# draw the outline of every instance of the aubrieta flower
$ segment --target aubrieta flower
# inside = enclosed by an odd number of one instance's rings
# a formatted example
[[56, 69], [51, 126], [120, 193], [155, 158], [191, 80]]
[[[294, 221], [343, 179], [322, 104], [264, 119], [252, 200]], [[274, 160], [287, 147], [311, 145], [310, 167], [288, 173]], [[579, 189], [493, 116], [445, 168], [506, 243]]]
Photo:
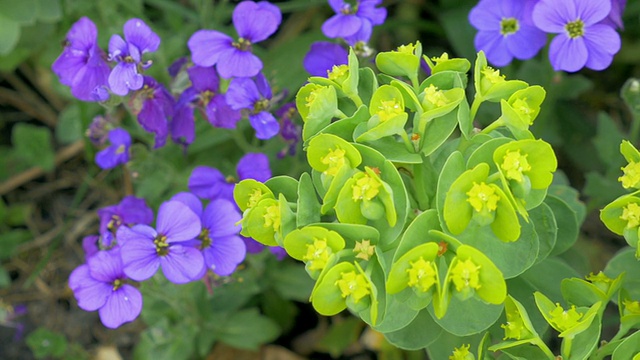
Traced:
[[140, 90], [136, 92], [132, 98], [131, 103], [142, 107], [138, 108], [132, 107], [137, 116], [138, 121], [144, 130], [155, 133], [155, 149], [165, 145], [169, 130], [169, 121], [173, 118], [174, 114], [175, 100], [162, 84], [158, 83], [156, 80], [149, 76], [143, 76], [144, 81], [144, 85]]
[[119, 204], [104, 207], [97, 210], [100, 221], [100, 233], [103, 234], [109, 232], [116, 233], [119, 227], [123, 225], [130, 226], [140, 224], [149, 225], [153, 220], [154, 215], [152, 210], [149, 208], [144, 199], [130, 195], [123, 198]]
[[348, 53], [341, 45], [331, 42], [321, 41], [312, 43], [309, 52], [304, 56], [303, 65], [304, 69], [312, 76], [326, 77], [328, 72], [336, 65], [340, 65], [347, 64], [348, 60]]
[[149, 52], [153, 52], [157, 50], [160, 44], [160, 38], [140, 19], [135, 18], [127, 21], [124, 26], [124, 39], [119, 35], [113, 34], [109, 42], [109, 59], [118, 63], [111, 72], [108, 79], [110, 90], [117, 95], [126, 96], [130, 90], [137, 90], [143, 87], [144, 81], [141, 70], [150, 66], [151, 62], [142, 63], [142, 54]]
[[301, 138], [301, 127], [292, 120], [293, 116], [298, 113], [294, 102], [290, 102], [285, 104], [275, 112], [276, 117], [280, 119], [280, 136], [288, 145], [277, 154], [278, 158], [283, 158], [287, 155], [291, 156], [295, 155], [297, 145]]
[[87, 311], [94, 311], [98, 310], [101, 321], [108, 328], [116, 328], [124, 323], [132, 321], [140, 314], [142, 307], [142, 294], [134, 287], [126, 283], [127, 278], [123, 271], [123, 266], [120, 248], [115, 248], [111, 250], [99, 252], [87, 260], [87, 264], [81, 265], [72, 272], [69, 279], [69, 286], [74, 293], [80, 308]]
[[475, 28], [479, 30], [475, 37], [475, 46], [478, 51], [483, 50], [486, 54], [488, 61], [497, 66], [504, 66], [508, 64], [515, 58], [521, 60], [529, 59], [536, 55], [546, 43], [546, 34], [534, 26], [531, 17], [532, 8], [536, 0], [513, 1], [509, 0], [481, 0], [471, 11], [469, 15], [469, 21]]
[[[364, 37], [368, 38], [367, 32], [370, 36], [373, 26], [382, 24], [386, 20], [387, 12], [385, 8], [377, 8], [382, 2], [382, 0], [358, 0], [354, 6], [342, 0], [328, 0], [329, 4], [336, 14], [327, 20], [322, 26], [322, 30], [325, 35], [330, 38], [345, 38], [353, 36]], [[358, 36], [359, 31], [363, 33]]]
[[205, 67], [216, 65], [219, 73], [223, 78], [256, 76], [261, 70], [263, 65], [260, 59], [251, 52], [252, 45], [266, 39], [276, 31], [282, 21], [282, 15], [278, 7], [266, 1], [255, 2], [251, 1], [243, 1], [236, 6], [233, 13], [233, 22], [239, 37], [236, 41], [224, 33], [213, 30], [199, 30], [192, 35], [188, 42], [188, 46], [192, 54], [192, 60], [197, 65]]
[[95, 161], [98, 166], [103, 169], [110, 169], [122, 164], [124, 164], [128, 162], [130, 158], [131, 137], [127, 131], [121, 128], [115, 128], [109, 132], [108, 137], [111, 145], [95, 154]]
[[213, 200], [203, 210], [201, 201], [194, 195], [190, 193], [180, 193], [171, 198], [172, 200], [181, 201], [200, 217], [202, 225], [201, 233], [190, 243], [202, 251], [205, 267], [220, 276], [227, 276], [232, 274], [238, 265], [244, 260], [246, 253], [246, 246], [239, 236], [241, 226], [236, 224], [243, 218], [234, 203], [223, 199]]
[[122, 259], [124, 266], [124, 273], [132, 279], [138, 281], [146, 280], [153, 276], [160, 266], [163, 273], [168, 280], [177, 284], [187, 283], [196, 279], [203, 269], [204, 261], [202, 254], [199, 250], [185, 243], [197, 237], [201, 231], [201, 225], [200, 218], [190, 208], [180, 201], [167, 201], [159, 207], [155, 229], [147, 225], [136, 225], [132, 227], [121, 226], [118, 230], [116, 236], [122, 250]]
[[102, 233], [99, 235], [92, 235], [84, 237], [82, 241], [82, 247], [85, 254], [85, 259], [88, 259], [103, 250], [107, 250], [111, 249], [117, 245], [115, 238], [112, 232], [108, 231]]
[[220, 199], [225, 199], [234, 203], [233, 190], [238, 180], [253, 179], [262, 182], [267, 181], [272, 175], [268, 158], [265, 154], [259, 153], [246, 153], [239, 161], [236, 168], [238, 179], [232, 176], [226, 177], [217, 169], [206, 166], [198, 166], [193, 170], [188, 182], [189, 191], [201, 198], [211, 200]]
[[253, 78], [235, 78], [230, 82], [228, 90], [226, 94], [228, 103], [232, 109], [239, 110], [247, 110], [250, 124], [255, 129], [257, 138], [264, 140], [268, 139], [278, 134], [280, 126], [278, 122], [272, 114], [268, 111], [270, 107], [270, 101], [273, 97], [271, 88], [267, 80], [261, 72]]
[[175, 115], [171, 125], [171, 132], [173, 140], [179, 143], [190, 144], [195, 139], [194, 107], [201, 109], [204, 113], [207, 119], [213, 126], [222, 128], [235, 129], [237, 122], [242, 118], [241, 111], [232, 109], [226, 102], [226, 95], [220, 92], [220, 81], [215, 67], [206, 67], [194, 66], [186, 70], [193, 86], [186, 89], [182, 94], [176, 105]]
[[540, 0], [535, 6], [533, 12], [533, 21], [538, 28], [547, 32], [559, 34], [551, 41], [549, 52], [550, 60], [555, 70], [562, 70], [570, 72], [575, 72], [586, 66], [593, 70], [603, 70], [611, 64], [614, 55], [620, 50], [621, 42], [620, 37], [613, 27], [600, 22], [608, 16], [611, 10], [611, 1], [573, 0], [558, 1], [552, 0]]
[[105, 144], [108, 138], [109, 130], [113, 122], [110, 116], [97, 115], [93, 118], [85, 134], [89, 139], [93, 145], [97, 146], [101, 146]]
[[106, 60], [106, 55], [99, 47], [97, 43], [97, 30], [95, 25], [91, 20], [86, 17], [82, 17], [73, 25], [67, 34], [65, 42], [65, 47], [62, 53], [55, 61], [52, 65], [52, 71], [58, 76], [61, 83], [70, 87], [72, 95], [83, 101], [98, 101], [94, 95], [94, 89], [101, 87], [106, 85], [109, 74], [111, 70]]
[[602, 24], [605, 24], [621, 30], [625, 28], [624, 27], [622, 16], [626, 6], [627, 0], [611, 0], [611, 10], [608, 16], [602, 22]]

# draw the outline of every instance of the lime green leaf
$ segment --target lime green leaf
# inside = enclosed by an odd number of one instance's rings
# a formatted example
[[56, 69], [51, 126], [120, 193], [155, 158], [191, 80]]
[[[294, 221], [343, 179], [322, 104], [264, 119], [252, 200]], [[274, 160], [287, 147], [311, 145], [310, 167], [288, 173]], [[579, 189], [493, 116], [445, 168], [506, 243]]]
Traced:
[[27, 162], [30, 166], [38, 166], [47, 171], [53, 170], [55, 166], [54, 152], [52, 144], [51, 133], [48, 128], [22, 123], [18, 123], [13, 127], [12, 140], [16, 154]]
[[416, 45], [411, 44], [398, 47], [398, 49], [394, 51], [384, 52], [378, 53], [375, 60], [377, 68], [384, 73], [394, 76], [405, 76], [411, 79], [417, 78], [418, 71], [422, 54], [422, 46], [420, 42], [416, 42]]

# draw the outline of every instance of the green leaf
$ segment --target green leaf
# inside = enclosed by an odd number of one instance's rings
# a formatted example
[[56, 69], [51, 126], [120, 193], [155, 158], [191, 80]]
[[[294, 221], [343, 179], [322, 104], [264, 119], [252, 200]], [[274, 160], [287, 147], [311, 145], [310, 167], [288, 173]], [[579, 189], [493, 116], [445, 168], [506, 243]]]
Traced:
[[312, 280], [302, 266], [298, 263], [287, 262], [283, 261], [276, 266], [270, 266], [267, 274], [270, 281], [276, 292], [286, 300], [293, 300], [303, 302], [308, 301], [314, 284]]
[[360, 319], [354, 317], [350, 317], [342, 321], [333, 323], [328, 330], [316, 344], [315, 348], [316, 350], [329, 353], [334, 358], [338, 358], [351, 345], [356, 343], [362, 331], [364, 325]]
[[296, 216], [296, 226], [299, 228], [311, 223], [318, 222], [320, 221], [320, 205], [310, 175], [307, 173], [303, 173], [299, 179], [298, 196]]
[[411, 79], [417, 78], [418, 71], [422, 54], [422, 47], [420, 42], [416, 42], [416, 45], [411, 44], [398, 47], [398, 49], [394, 51], [382, 52], [378, 53], [375, 59], [376, 67], [382, 72], [394, 76], [405, 76]]
[[280, 334], [280, 329], [274, 321], [260, 314], [258, 308], [250, 308], [236, 313], [230, 316], [219, 333], [219, 340], [229, 345], [240, 349], [257, 350], [259, 346], [270, 342], [276, 339]]
[[55, 165], [54, 155], [55, 155], [52, 144], [51, 133], [48, 128], [22, 123], [14, 125], [12, 136], [12, 143], [17, 154], [31, 166], [38, 166], [42, 168], [46, 171], [50, 171], [54, 169]]
[[503, 310], [503, 305], [498, 305], [488, 304], [474, 297], [464, 300], [460, 300], [457, 296], [452, 296], [447, 310], [445, 315], [440, 320], [436, 317], [433, 306], [427, 308], [433, 319], [447, 332], [457, 336], [465, 336], [477, 334], [485, 330], [498, 321]]
[[608, 263], [603, 272], [610, 278], [615, 278], [623, 272], [627, 273], [621, 286], [628, 291], [630, 298], [635, 300], [640, 299], [640, 277], [633, 275], [636, 274], [640, 274], [640, 261], [637, 260], [635, 256], [635, 249], [631, 248], [624, 248], [617, 253]]
[[[2, 9], [2, 15], [8, 19], [15, 21], [23, 25], [33, 24], [35, 20], [35, 9], [37, 4], [36, 0], [0, 0], [0, 9]], [[5, 22], [0, 20], [4, 26]]]
[[443, 230], [448, 230], [443, 214], [444, 214], [444, 210], [443, 210], [446, 198], [449, 190], [456, 179], [466, 170], [464, 158], [459, 151], [454, 151], [447, 159], [440, 172], [440, 175], [437, 182], [436, 205], [440, 219], [441, 226]]
[[421, 151], [425, 156], [429, 156], [443, 144], [452, 134], [458, 124], [458, 116], [461, 111], [464, 111], [460, 106], [457, 111], [452, 111], [443, 116], [437, 118], [427, 122], [424, 133], [421, 139], [422, 146]]
[[60, 0], [36, 0], [35, 3], [36, 14], [36, 18], [44, 22], [56, 22], [61, 19], [62, 15], [63, 15], [62, 10], [60, 3]]
[[640, 332], [636, 332], [631, 335], [624, 339], [624, 340], [615, 350], [612, 355], [612, 360], [625, 360], [633, 358], [634, 360], [636, 355], [640, 353]]
[[557, 240], [558, 226], [556, 222], [556, 219], [550, 207], [544, 203], [529, 212], [530, 221], [534, 226], [538, 239], [539, 248], [535, 263], [539, 262], [547, 258], [555, 246]]
[[438, 325], [428, 311], [422, 310], [411, 323], [399, 330], [384, 333], [386, 339], [392, 344], [402, 349], [409, 350], [416, 350], [428, 347], [436, 341], [443, 331], [443, 328]]
[[21, 29], [20, 24], [16, 21], [7, 17], [0, 13], [0, 22], [3, 26], [0, 26], [0, 55], [6, 55], [10, 54], [17, 44], [20, 37]]
[[611, 145], [622, 143], [624, 136], [611, 117], [605, 112], [602, 111], [598, 113], [597, 133], [593, 141], [595, 147], [596, 147], [598, 155], [605, 165], [609, 168], [619, 170], [619, 168], [625, 165], [617, 148]]
[[72, 104], [64, 109], [59, 116], [55, 131], [56, 140], [63, 144], [69, 144], [83, 138], [83, 125], [80, 116], [79, 106]]
[[544, 202], [550, 207], [554, 214], [558, 228], [557, 239], [555, 246], [550, 255], [551, 256], [560, 254], [568, 250], [577, 240], [579, 233], [579, 224], [577, 220], [576, 212], [565, 202], [556, 196], [548, 195]]
[[43, 327], [40, 327], [29, 334], [26, 339], [26, 343], [33, 353], [35, 357], [39, 359], [47, 357], [62, 357], [66, 352], [68, 345], [67, 340], [64, 335], [49, 330]]

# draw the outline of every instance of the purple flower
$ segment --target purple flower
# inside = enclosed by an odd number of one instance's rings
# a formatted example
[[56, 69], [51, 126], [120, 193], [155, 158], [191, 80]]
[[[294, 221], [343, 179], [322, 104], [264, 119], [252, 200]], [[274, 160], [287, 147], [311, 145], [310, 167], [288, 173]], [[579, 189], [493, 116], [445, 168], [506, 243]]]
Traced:
[[325, 22], [322, 27], [323, 34], [330, 38], [345, 38], [353, 36], [359, 32], [364, 31], [358, 37], [370, 36], [372, 27], [383, 23], [387, 17], [387, 12], [385, 8], [377, 8], [382, 2], [382, 0], [357, 0], [355, 7], [343, 0], [329, 0], [329, 4], [336, 14]]
[[201, 231], [201, 223], [199, 217], [183, 203], [179, 201], [169, 201], [162, 204], [158, 211], [156, 229], [146, 225], [136, 225], [130, 228], [123, 226], [118, 229], [116, 237], [122, 249], [122, 256], [125, 274], [136, 281], [143, 281], [153, 276], [160, 266], [167, 280], [177, 284], [186, 283], [195, 279], [202, 271], [204, 264], [203, 257], [199, 250], [184, 243], [197, 237]]
[[314, 42], [311, 46], [303, 61], [303, 68], [312, 76], [316, 76], [327, 77], [327, 72], [332, 69], [334, 65], [348, 64], [348, 52], [340, 45], [335, 43], [320, 41], [322, 42]]
[[180, 193], [171, 198], [185, 204], [201, 218], [202, 229], [197, 238], [193, 242], [203, 253], [206, 268], [221, 276], [229, 276], [245, 258], [246, 250], [245, 244], [238, 235], [242, 228], [237, 224], [242, 217], [234, 203], [221, 199], [211, 201], [202, 212], [202, 204], [196, 196], [190, 193]]
[[109, 66], [105, 59], [105, 53], [97, 46], [97, 30], [95, 24], [88, 18], [82, 17], [73, 25], [67, 34], [65, 47], [62, 53], [55, 61], [52, 65], [52, 70], [59, 78], [61, 83], [71, 87], [71, 94], [82, 101], [99, 101], [94, 96], [93, 90], [106, 85], [110, 70]]
[[510, 63], [515, 58], [522, 60], [531, 58], [537, 54], [546, 43], [546, 34], [534, 26], [531, 17], [532, 8], [536, 0], [515, 1], [509, 0], [482, 0], [470, 11], [469, 20], [474, 27], [479, 30], [475, 37], [475, 46], [478, 51], [483, 50], [486, 54], [488, 61], [497, 66], [504, 66]]
[[109, 59], [118, 62], [109, 75], [108, 81], [112, 92], [118, 95], [124, 96], [128, 94], [129, 90], [137, 90], [143, 87], [144, 81], [143, 76], [139, 73], [141, 68], [145, 68], [151, 65], [150, 63], [141, 63], [143, 53], [156, 51], [160, 44], [160, 38], [140, 19], [135, 18], [127, 21], [124, 26], [124, 39], [119, 35], [113, 34], [109, 42]]
[[287, 155], [291, 156], [295, 155], [297, 145], [301, 138], [301, 127], [295, 123], [292, 119], [297, 113], [295, 103], [291, 102], [283, 105], [275, 114], [280, 120], [280, 135], [288, 145], [277, 154], [278, 158], [282, 158]]
[[533, 12], [533, 21], [537, 27], [547, 32], [559, 34], [551, 41], [549, 52], [550, 60], [555, 70], [562, 70], [570, 72], [574, 72], [586, 67], [595, 70], [603, 70], [611, 64], [614, 55], [619, 51], [621, 44], [620, 37], [613, 27], [599, 22], [609, 15], [611, 8], [611, 2], [598, 0], [566, 0], [562, 1], [548, 0], [540, 0], [535, 6]]
[[[233, 190], [235, 186], [236, 179], [232, 176], [227, 178], [217, 169], [205, 166], [197, 166], [193, 171], [189, 179], [188, 186], [191, 192], [201, 198], [212, 200], [219, 199], [224, 199], [233, 202]], [[236, 169], [239, 180], [250, 179], [254, 179], [261, 182], [268, 180], [271, 176], [268, 157], [264, 154], [260, 153], [248, 153], [241, 158]]]
[[[175, 100], [162, 84], [159, 83], [149, 76], [144, 76], [144, 86], [134, 94], [131, 101], [132, 107], [137, 114], [138, 123], [146, 130], [155, 134], [155, 149], [164, 146], [169, 130], [169, 121], [174, 115]], [[134, 108], [134, 104], [142, 104], [139, 110]]]
[[124, 164], [128, 162], [130, 158], [131, 137], [127, 131], [121, 128], [115, 128], [109, 132], [108, 138], [111, 144], [110, 146], [98, 152], [95, 157], [95, 161], [100, 168], [105, 169], [110, 169], [122, 164]]
[[102, 233], [99, 235], [92, 235], [84, 237], [82, 241], [82, 247], [85, 253], [85, 259], [88, 259], [98, 253], [102, 250], [108, 250], [116, 246], [115, 238], [112, 232], [107, 231]]
[[105, 207], [98, 209], [97, 213], [100, 219], [100, 233], [104, 234], [108, 232], [116, 232], [120, 226], [124, 225], [129, 226], [137, 224], [142, 224], [147, 225], [152, 223], [154, 215], [153, 212], [147, 205], [144, 199], [129, 195], [123, 198], [119, 204]]
[[273, 115], [268, 111], [272, 97], [272, 92], [268, 82], [261, 72], [253, 79], [249, 78], [234, 78], [230, 83], [226, 95], [227, 102], [231, 108], [237, 110], [246, 109], [249, 113], [248, 117], [251, 125], [256, 130], [256, 137], [263, 140], [268, 139], [279, 133], [279, 124]]
[[69, 286], [73, 291], [80, 308], [87, 311], [93, 311], [98, 310], [101, 321], [107, 328], [116, 328], [124, 323], [132, 321], [140, 314], [142, 307], [142, 297], [140, 292], [133, 286], [125, 283], [126, 277], [123, 271], [123, 266], [120, 248], [115, 248], [111, 250], [99, 252], [87, 260], [87, 264], [77, 267], [71, 274], [69, 280]]
[[224, 128], [234, 129], [242, 116], [240, 111], [232, 109], [227, 103], [225, 94], [220, 93], [220, 83], [217, 72], [214, 67], [205, 67], [195, 66], [187, 69], [192, 86], [186, 89], [182, 94], [176, 105], [175, 115], [171, 125], [171, 130], [173, 141], [189, 145], [195, 139], [195, 129], [193, 108], [196, 107], [204, 112], [206, 119], [214, 126]]
[[609, 14], [601, 23], [608, 25], [620, 30], [624, 29], [624, 26], [622, 17], [626, 6], [627, 0], [612, 0], [611, 5], [611, 10]]
[[249, 1], [243, 1], [236, 6], [233, 13], [233, 22], [239, 37], [236, 42], [226, 34], [213, 30], [199, 30], [192, 35], [188, 42], [188, 46], [192, 54], [192, 60], [197, 65], [205, 67], [216, 65], [221, 76], [225, 78], [238, 77], [251, 77], [257, 75], [263, 67], [261, 60], [251, 52], [252, 45], [266, 39], [276, 31], [281, 22], [282, 16], [278, 7], [266, 1], [257, 2]]
[[114, 120], [109, 116], [98, 115], [93, 118], [86, 132], [86, 135], [92, 143], [96, 146], [100, 146], [105, 144], [108, 138], [109, 129]]

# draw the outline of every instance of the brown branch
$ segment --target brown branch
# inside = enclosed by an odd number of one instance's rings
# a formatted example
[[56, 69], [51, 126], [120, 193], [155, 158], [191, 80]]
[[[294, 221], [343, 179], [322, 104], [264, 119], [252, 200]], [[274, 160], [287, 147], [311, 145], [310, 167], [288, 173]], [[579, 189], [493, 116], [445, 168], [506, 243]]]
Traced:
[[2, 73], [1, 75], [9, 82], [22, 97], [33, 106], [40, 110], [40, 111], [47, 120], [52, 122], [47, 124], [53, 127], [57, 121], [57, 115], [53, 108], [36, 92], [27, 84], [14, 73]]
[[[46, 172], [40, 167], [34, 167], [14, 176], [2, 183], [0, 183], [0, 195], [3, 195], [28, 182], [42, 176]], [[55, 164], [56, 166], [72, 158], [81, 153], [84, 148], [84, 140], [79, 140], [57, 152], [55, 158]]]
[[13, 106], [19, 110], [41, 121], [51, 127], [55, 127], [57, 121], [55, 116], [52, 118], [47, 115], [43, 113], [36, 107], [22, 97], [20, 93], [17, 92], [4, 87], [0, 87], [0, 104], [4, 104]]
[[22, 74], [36, 87], [39, 92], [57, 112], [61, 112], [66, 106], [66, 101], [52, 90], [51, 83], [53, 75], [49, 69], [38, 68], [34, 69], [23, 63], [19, 68]]

